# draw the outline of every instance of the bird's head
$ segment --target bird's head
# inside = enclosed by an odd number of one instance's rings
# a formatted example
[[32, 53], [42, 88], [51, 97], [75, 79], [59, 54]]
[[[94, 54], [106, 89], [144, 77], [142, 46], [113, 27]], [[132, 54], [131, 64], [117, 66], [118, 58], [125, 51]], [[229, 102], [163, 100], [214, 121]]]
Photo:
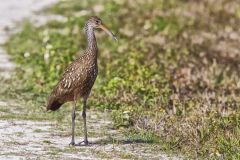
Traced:
[[117, 40], [116, 36], [110, 31], [112, 30], [109, 30], [107, 26], [103, 24], [102, 20], [98, 17], [97, 16], [93, 16], [91, 17], [90, 17], [86, 24], [86, 27], [99, 28], [103, 30], [115, 40]]

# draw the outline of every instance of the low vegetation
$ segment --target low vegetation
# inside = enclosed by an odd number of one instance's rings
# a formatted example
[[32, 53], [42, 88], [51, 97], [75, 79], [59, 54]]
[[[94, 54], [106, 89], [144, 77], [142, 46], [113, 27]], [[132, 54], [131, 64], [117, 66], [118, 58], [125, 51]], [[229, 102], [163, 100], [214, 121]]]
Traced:
[[[41, 107], [38, 112], [43, 111], [47, 95], [58, 80], [64, 69], [75, 57], [81, 54], [86, 44], [83, 28], [85, 20], [91, 15], [98, 15], [119, 37], [118, 43], [113, 42], [104, 32], [97, 32], [98, 45], [100, 50], [99, 59], [99, 75], [93, 89], [89, 104], [90, 108], [107, 109], [112, 110], [112, 116], [116, 127], [127, 128], [126, 134], [132, 138], [138, 137], [160, 143], [164, 150], [182, 154], [188, 157], [194, 158], [199, 157], [217, 159], [240, 159], [240, 51], [239, 47], [240, 39], [240, 4], [233, 0], [205, 0], [199, 1], [183, 0], [179, 1], [175, 0], [166, 1], [162, 0], [137, 1], [119, 0], [109, 1], [103, 0], [97, 1], [93, 0], [89, 1], [68, 0], [62, 1], [44, 11], [46, 12], [63, 16], [62, 20], [51, 21], [44, 25], [38, 27], [26, 22], [21, 32], [14, 34], [6, 44], [6, 48], [18, 65], [17, 80], [12, 82], [14, 87], [6, 89], [5, 93], [10, 96], [15, 96], [13, 93], [24, 99]], [[63, 112], [59, 110], [60, 116], [64, 116]], [[51, 113], [52, 119], [56, 115]]]

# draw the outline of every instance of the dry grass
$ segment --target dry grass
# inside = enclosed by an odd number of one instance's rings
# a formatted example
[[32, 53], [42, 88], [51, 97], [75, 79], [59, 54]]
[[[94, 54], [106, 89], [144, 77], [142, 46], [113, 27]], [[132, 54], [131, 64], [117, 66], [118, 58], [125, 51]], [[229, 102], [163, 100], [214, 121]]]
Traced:
[[[114, 43], [105, 39], [104, 34], [98, 33], [100, 51], [99, 60], [100, 73], [94, 89], [90, 104], [99, 108], [107, 108], [113, 110], [113, 118], [117, 126], [131, 126], [137, 131], [145, 132], [142, 137], [149, 135], [157, 136], [166, 150], [180, 152], [195, 158], [200, 157], [230, 159], [239, 159], [239, 147], [240, 91], [240, 51], [239, 46], [240, 38], [240, 6], [238, 2], [233, 0], [204, 0], [200, 1], [184, 0], [179, 1], [173, 0], [167, 2], [162, 0], [136, 1], [82, 1], [71, 0], [61, 2], [48, 10], [49, 12], [63, 15], [68, 18], [63, 22], [53, 21], [44, 26], [37, 28], [27, 24], [21, 33], [15, 35], [7, 45], [8, 50], [19, 63], [25, 66], [29, 70], [20, 73], [23, 78], [30, 77], [25, 85], [37, 92], [46, 94], [55, 83], [65, 67], [73, 58], [79, 47], [84, 48], [84, 37], [80, 28], [89, 15], [99, 15], [119, 36], [119, 43]], [[48, 60], [42, 59], [46, 53], [50, 55]], [[24, 57], [25, 52], [31, 53], [28, 58]]]

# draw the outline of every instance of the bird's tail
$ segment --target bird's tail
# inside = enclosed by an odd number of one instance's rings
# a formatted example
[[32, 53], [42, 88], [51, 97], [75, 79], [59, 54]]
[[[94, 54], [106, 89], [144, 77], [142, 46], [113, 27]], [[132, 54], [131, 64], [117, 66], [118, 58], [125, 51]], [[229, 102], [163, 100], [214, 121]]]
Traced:
[[50, 96], [48, 100], [47, 107], [47, 111], [50, 110], [55, 111], [61, 107], [63, 103], [59, 102], [54, 96]]

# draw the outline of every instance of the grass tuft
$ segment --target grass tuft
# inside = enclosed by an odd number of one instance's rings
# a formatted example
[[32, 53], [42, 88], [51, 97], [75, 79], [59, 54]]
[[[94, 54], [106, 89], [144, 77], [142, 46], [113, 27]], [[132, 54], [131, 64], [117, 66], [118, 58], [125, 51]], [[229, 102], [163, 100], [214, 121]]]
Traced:
[[[126, 133], [132, 139], [139, 139], [162, 144], [164, 150], [181, 153], [192, 158], [199, 157], [217, 159], [239, 159], [240, 147], [240, 97], [239, 46], [239, 4], [232, 0], [227, 1], [221, 0], [217, 2], [204, 0], [200, 2], [190, 1], [180, 1], [172, 0], [167, 2], [162, 0], [144, 1], [108, 1], [104, 0], [98, 1], [82, 1], [72, 0], [68, 1], [62, 1], [46, 10], [50, 13], [60, 14], [65, 17], [67, 21], [51, 21], [37, 28], [29, 23], [24, 24], [21, 32], [14, 34], [6, 44], [6, 48], [19, 67], [17, 71], [17, 80], [12, 82], [12, 87], [5, 89], [5, 96], [17, 97], [26, 101], [29, 106], [29, 114], [34, 115], [35, 119], [53, 119], [61, 121], [65, 115], [64, 111], [70, 108], [64, 107], [56, 113], [43, 113], [47, 95], [57, 82], [64, 69], [76, 56], [76, 52], [85, 48], [85, 36], [82, 30], [85, 20], [91, 15], [97, 15], [119, 36], [119, 42], [115, 43], [103, 33], [97, 31], [97, 37], [99, 44], [99, 75], [92, 92], [92, 95], [89, 102], [89, 106], [101, 109], [112, 109], [112, 116], [116, 127], [123, 128], [128, 127], [132, 129]], [[7, 118], [18, 118], [14, 115], [3, 115]], [[25, 119], [33, 116], [24, 115]], [[5, 109], [0, 112], [11, 112]], [[122, 155], [127, 158], [132, 155]]]

